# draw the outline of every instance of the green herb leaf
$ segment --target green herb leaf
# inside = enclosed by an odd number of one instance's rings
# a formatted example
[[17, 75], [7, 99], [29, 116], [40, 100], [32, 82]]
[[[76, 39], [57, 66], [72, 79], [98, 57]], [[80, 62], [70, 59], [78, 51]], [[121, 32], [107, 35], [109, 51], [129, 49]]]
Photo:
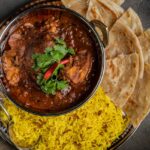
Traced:
[[57, 76], [60, 69], [64, 68], [64, 65], [60, 64], [59, 64], [53, 73], [53, 76]]
[[46, 53], [48, 54], [52, 52], [53, 48], [51, 47], [47, 47], [45, 50]]
[[75, 52], [73, 48], [69, 48], [68, 51], [69, 54], [74, 55], [75, 55]]
[[75, 52], [72, 48], [68, 48], [67, 49], [66, 44], [63, 39], [58, 39], [58, 37], [55, 41], [55, 45], [52, 47], [48, 47], [45, 49], [45, 53], [43, 54], [33, 54], [32, 57], [34, 61], [34, 65], [33, 68], [36, 72], [37, 70], [41, 70], [45, 69], [44, 70], [48, 69], [48, 67], [56, 62], [59, 62], [60, 61], [68, 54], [74, 55], [75, 53]]
[[60, 53], [64, 56], [68, 53], [68, 50], [66, 49], [67, 48], [61, 45], [55, 45], [54, 47], [54, 51], [56, 51]]
[[53, 79], [47, 81], [43, 79], [43, 81], [42, 79], [40, 83], [42, 91], [48, 94], [50, 94], [55, 95], [57, 90], [62, 90], [68, 87], [68, 85], [67, 81], [62, 80], [60, 81], [56, 80], [58, 79], [53, 80]]
[[55, 62], [59, 62], [60, 60], [64, 58], [64, 55], [58, 51], [53, 51], [52, 53], [52, 57], [54, 61], [55, 59]]
[[58, 90], [62, 90], [68, 87], [68, 85], [67, 81], [65, 81], [61, 80], [63, 81], [58, 81], [57, 84], [57, 88]]
[[63, 47], [67, 47], [65, 41], [64, 40], [60, 38], [56, 38], [55, 41], [56, 44], [59, 44], [65, 46]]
[[43, 74], [39, 73], [37, 77], [37, 84], [40, 85], [41, 85], [43, 78]]
[[[75, 55], [75, 51], [71, 48], [67, 48], [67, 46], [64, 40], [59, 38], [56, 38], [54, 42], [55, 42], [55, 45], [52, 47], [47, 47], [44, 54], [38, 54], [40, 53], [34, 54], [32, 56], [33, 61], [34, 59], [34, 65], [31, 67], [36, 71], [38, 71], [37, 80], [37, 84], [41, 87], [42, 91], [48, 94], [56, 95], [55, 94], [57, 90], [62, 90], [66, 88], [67, 88], [68, 84], [67, 81], [61, 80], [60, 81], [56, 78], [58, 78], [59, 70], [62, 69], [63, 69], [64, 65], [60, 64], [59, 63], [63, 58], [67, 56], [67, 54], [71, 55]], [[47, 80], [44, 79], [44, 75], [48, 68], [52, 66], [56, 62], [59, 64], [55, 70], [54, 71], [51, 78]]]
[[57, 86], [57, 82], [55, 80], [53, 81], [54, 80], [50, 80], [45, 83], [47, 84], [42, 85], [41, 88], [43, 91], [44, 92], [48, 94], [50, 94], [55, 95], [57, 88], [56, 90]]

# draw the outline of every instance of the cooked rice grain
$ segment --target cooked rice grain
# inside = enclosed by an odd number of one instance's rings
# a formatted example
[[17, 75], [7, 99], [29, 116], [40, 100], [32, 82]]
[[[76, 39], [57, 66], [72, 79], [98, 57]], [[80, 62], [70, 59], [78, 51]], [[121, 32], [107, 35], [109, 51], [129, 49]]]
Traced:
[[[32, 145], [34, 150], [105, 150], [111, 145], [113, 141], [117, 139], [121, 133], [125, 130], [127, 120], [124, 118], [120, 109], [116, 108], [114, 104], [110, 100], [104, 93], [100, 87], [93, 98], [83, 106], [77, 110], [69, 114], [57, 117], [41, 117], [30, 114], [19, 109], [13, 104], [7, 100], [5, 102], [5, 106], [12, 117], [12, 122], [14, 123], [11, 127], [12, 137], [13, 135], [14, 142], [20, 146], [26, 147]], [[34, 145], [39, 138], [40, 137], [38, 144]]]

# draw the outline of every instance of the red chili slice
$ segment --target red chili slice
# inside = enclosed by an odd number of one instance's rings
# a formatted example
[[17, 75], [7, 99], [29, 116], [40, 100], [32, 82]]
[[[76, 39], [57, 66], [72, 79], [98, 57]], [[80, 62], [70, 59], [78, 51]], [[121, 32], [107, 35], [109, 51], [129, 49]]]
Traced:
[[69, 59], [65, 59], [61, 61], [60, 64], [64, 65], [68, 63], [69, 63]]
[[[57, 67], [58, 65], [58, 63], [53, 64], [49, 69], [48, 69], [44, 75], [44, 79], [48, 80], [50, 78]], [[65, 65], [65, 64], [69, 63], [69, 59], [64, 59], [66, 60], [62, 60], [59, 64]]]
[[46, 72], [44, 76], [44, 79], [48, 80], [50, 78], [57, 67], [58, 65], [58, 63], [56, 63], [52, 65]]

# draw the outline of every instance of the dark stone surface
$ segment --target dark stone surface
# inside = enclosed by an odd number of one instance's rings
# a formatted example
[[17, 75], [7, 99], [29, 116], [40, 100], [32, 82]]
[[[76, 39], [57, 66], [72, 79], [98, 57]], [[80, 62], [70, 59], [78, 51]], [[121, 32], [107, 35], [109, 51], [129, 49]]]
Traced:
[[12, 12], [22, 5], [23, 5], [28, 2], [32, 0], [0, 0], [0, 20], [1, 20], [7, 16], [10, 15], [11, 11]]
[[[118, 149], [120, 150], [150, 150], [150, 114], [144, 121], [133, 136]], [[130, 6], [139, 14], [142, 20], [144, 27], [146, 28], [150, 27], [150, 0], [126, 0], [126, 3], [122, 6], [126, 9]], [[22, 5], [26, 3], [31, 0], [0, 0], [0, 20], [1, 20], [7, 16], [17, 8]], [[5, 143], [0, 140], [0, 150], [13, 150], [13, 148], [9, 146]]]
[[150, 0], [126, 0], [125, 4], [123, 6], [126, 10], [128, 7], [132, 7], [139, 15], [142, 21], [144, 27], [146, 28], [150, 28]]

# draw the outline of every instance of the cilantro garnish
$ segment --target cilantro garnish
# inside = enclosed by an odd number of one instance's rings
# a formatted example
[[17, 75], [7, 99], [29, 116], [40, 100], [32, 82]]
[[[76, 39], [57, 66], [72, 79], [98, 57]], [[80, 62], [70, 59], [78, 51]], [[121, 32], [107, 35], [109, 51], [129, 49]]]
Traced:
[[64, 80], [60, 80], [59, 81], [58, 76], [60, 69], [63, 69], [65, 64], [67, 64], [69, 61], [67, 59], [63, 60], [66, 56], [73, 55], [75, 54], [75, 52], [72, 48], [68, 48], [64, 40], [62, 39], [57, 38], [56, 40], [55, 38], [55, 43], [53, 47], [48, 47], [45, 49], [45, 53], [41, 54], [37, 53], [32, 55], [32, 57], [34, 61], [33, 69], [38, 72], [37, 79], [37, 84], [41, 87], [42, 91], [48, 94], [50, 94], [55, 95], [57, 90], [62, 90], [68, 87], [68, 82]]

